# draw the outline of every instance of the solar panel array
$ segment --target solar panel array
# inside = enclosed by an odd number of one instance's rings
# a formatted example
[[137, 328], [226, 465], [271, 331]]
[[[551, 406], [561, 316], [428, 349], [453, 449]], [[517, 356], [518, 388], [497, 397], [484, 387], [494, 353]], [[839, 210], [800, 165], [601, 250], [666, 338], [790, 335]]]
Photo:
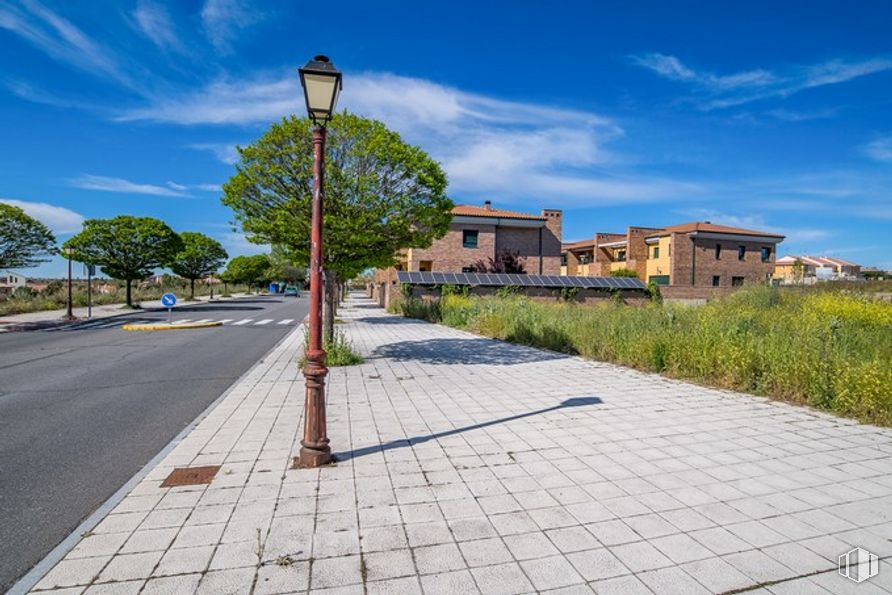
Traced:
[[550, 276], [526, 274], [463, 273], [421, 272], [397, 271], [397, 277], [400, 283], [419, 285], [447, 285], [540, 287], [553, 288], [575, 287], [582, 289], [590, 288], [597, 289], [646, 289], [645, 284], [637, 278], [623, 277]]

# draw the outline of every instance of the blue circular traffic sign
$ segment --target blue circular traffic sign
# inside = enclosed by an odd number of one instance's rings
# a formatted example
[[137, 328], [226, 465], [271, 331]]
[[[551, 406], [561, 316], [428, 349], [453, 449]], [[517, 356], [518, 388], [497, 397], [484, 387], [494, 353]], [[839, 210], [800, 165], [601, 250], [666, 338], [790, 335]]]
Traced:
[[175, 295], [171, 293], [165, 293], [161, 298], [161, 302], [164, 307], [170, 308], [176, 305], [177, 299]]

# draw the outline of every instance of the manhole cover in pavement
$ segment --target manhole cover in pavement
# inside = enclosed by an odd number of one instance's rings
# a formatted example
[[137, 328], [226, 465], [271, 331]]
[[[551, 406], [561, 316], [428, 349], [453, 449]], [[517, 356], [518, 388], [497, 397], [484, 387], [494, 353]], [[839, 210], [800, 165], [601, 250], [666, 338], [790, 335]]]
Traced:
[[161, 487], [172, 487], [207, 484], [210, 484], [221, 466], [207, 466], [195, 467], [175, 468], [167, 477], [161, 485]]

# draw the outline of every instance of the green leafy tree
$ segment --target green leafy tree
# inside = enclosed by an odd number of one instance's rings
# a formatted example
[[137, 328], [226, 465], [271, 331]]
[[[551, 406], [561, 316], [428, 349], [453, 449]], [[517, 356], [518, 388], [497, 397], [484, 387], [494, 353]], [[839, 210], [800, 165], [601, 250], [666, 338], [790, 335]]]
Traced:
[[170, 266], [179, 252], [183, 250], [183, 241], [166, 223], [157, 219], [146, 217], [119, 216], [112, 219], [92, 219], [85, 221], [83, 230], [65, 242], [64, 247], [73, 249], [72, 258], [77, 261], [100, 266], [107, 275], [126, 282], [126, 304], [132, 308], [132, 281], [142, 279], [150, 275], [155, 269]]
[[268, 256], [264, 254], [249, 256], [238, 256], [232, 259], [227, 266], [226, 270], [221, 277], [226, 283], [242, 283], [246, 284], [250, 287], [254, 284], [258, 284], [268, 279], [268, 272], [270, 268], [270, 261]]
[[21, 208], [5, 203], [0, 203], [0, 268], [26, 268], [35, 266], [47, 261], [54, 250], [55, 240], [53, 233], [44, 224], [28, 215]]
[[[453, 204], [445, 194], [447, 179], [441, 167], [420, 148], [405, 143], [397, 133], [387, 129], [383, 123], [344, 112], [335, 116], [328, 126], [324, 178], [324, 237], [327, 296], [326, 336], [333, 336], [333, 306], [338, 282], [350, 279], [369, 268], [384, 268], [395, 264], [398, 251], [408, 247], [429, 247], [434, 239], [441, 237], [448, 231]], [[252, 242], [284, 245], [295, 263], [304, 266], [309, 264], [313, 170], [312, 125], [308, 118], [291, 117], [275, 124], [253, 145], [239, 149], [241, 158], [236, 174], [224, 185], [222, 202], [234, 210], [236, 220]]]
[[306, 278], [306, 267], [296, 265], [286, 248], [275, 243], [271, 248], [271, 252], [269, 256], [270, 262], [270, 268], [267, 274], [271, 280], [281, 279], [290, 284], [294, 284], [303, 283]]
[[216, 272], [225, 262], [229, 256], [221, 244], [215, 240], [203, 234], [194, 232], [182, 232], [180, 236], [184, 248], [176, 256], [170, 267], [174, 273], [190, 280], [190, 299], [194, 299], [195, 280], [209, 276]]

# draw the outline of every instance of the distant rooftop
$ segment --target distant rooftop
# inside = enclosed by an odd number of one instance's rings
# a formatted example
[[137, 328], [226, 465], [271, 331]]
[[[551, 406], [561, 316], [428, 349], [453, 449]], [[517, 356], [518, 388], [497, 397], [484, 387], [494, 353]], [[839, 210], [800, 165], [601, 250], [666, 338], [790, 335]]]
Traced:
[[667, 227], [658, 232], [651, 235], [651, 237], [668, 235], [670, 233], [684, 233], [701, 232], [740, 235], [762, 236], [783, 238], [783, 235], [770, 232], [760, 231], [734, 227], [714, 224], [709, 221], [696, 221]]
[[531, 220], [544, 221], [547, 219], [539, 215], [524, 213], [493, 208], [490, 202], [486, 201], [483, 206], [467, 205], [456, 205], [452, 210], [453, 215], [473, 217], [490, 217]]

